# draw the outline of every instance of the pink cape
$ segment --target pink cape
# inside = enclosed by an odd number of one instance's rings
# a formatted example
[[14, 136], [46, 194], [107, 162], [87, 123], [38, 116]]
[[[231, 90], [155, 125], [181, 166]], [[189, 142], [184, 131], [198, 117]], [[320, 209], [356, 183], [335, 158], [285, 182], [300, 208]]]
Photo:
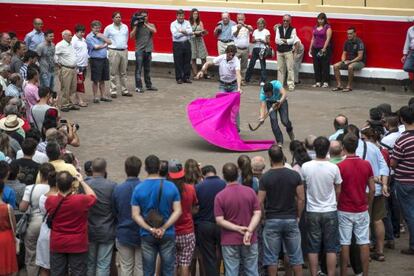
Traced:
[[200, 98], [193, 101], [187, 106], [188, 117], [193, 129], [203, 138], [212, 144], [224, 149], [243, 152], [267, 150], [276, 142], [269, 140], [255, 141], [253, 140], [245, 141], [241, 139], [237, 130], [236, 121], [236, 116], [239, 110], [240, 104], [240, 93], [217, 93], [216, 98]]

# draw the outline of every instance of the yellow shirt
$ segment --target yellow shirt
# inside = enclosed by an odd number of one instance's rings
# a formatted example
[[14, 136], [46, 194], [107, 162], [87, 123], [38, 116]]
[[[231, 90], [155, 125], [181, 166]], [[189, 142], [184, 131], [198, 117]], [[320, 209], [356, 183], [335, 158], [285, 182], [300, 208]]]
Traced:
[[[57, 173], [63, 171], [68, 171], [74, 178], [78, 173], [78, 172], [75, 167], [71, 164], [66, 163], [62, 160], [60, 159], [58, 160], [50, 161], [50, 165], [51, 163], [54, 167]], [[73, 184], [74, 188], [78, 188], [79, 187], [79, 183], [76, 179]], [[36, 179], [36, 183], [39, 184], [40, 182], [40, 172], [39, 172]]]

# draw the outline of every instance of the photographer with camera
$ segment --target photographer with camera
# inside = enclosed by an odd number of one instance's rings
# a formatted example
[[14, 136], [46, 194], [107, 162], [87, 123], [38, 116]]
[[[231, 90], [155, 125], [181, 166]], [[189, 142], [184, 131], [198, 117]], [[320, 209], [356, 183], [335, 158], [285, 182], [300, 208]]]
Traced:
[[135, 82], [136, 87], [135, 91], [139, 93], [143, 93], [144, 91], [141, 78], [142, 68], [144, 68], [144, 79], [147, 91], [157, 91], [157, 88], [153, 87], [152, 84], [150, 74], [151, 60], [152, 60], [151, 56], [153, 49], [153, 34], [157, 32], [155, 25], [148, 22], [148, 12], [143, 10], [136, 13], [132, 16], [131, 22], [131, 26], [132, 30], [130, 34], [130, 38], [134, 38], [136, 43], [136, 48], [135, 55], [136, 59]]

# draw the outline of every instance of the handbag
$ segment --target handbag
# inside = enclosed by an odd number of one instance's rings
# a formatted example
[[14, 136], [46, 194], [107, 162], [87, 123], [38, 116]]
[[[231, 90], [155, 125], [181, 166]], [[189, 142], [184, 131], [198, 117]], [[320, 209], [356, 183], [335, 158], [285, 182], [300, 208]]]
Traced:
[[46, 220], [46, 224], [50, 230], [51, 228], [52, 230], [53, 225], [53, 221], [64, 200], [65, 198], [64, 196], [61, 201], [59, 203], [55, 211], [51, 216], [49, 215], [48, 214]]
[[164, 221], [164, 219], [162, 215], [160, 214], [159, 210], [159, 206], [162, 194], [163, 184], [164, 179], [161, 179], [160, 184], [160, 186], [158, 192], [158, 197], [156, 208], [150, 209], [145, 219], [145, 222], [150, 226], [154, 228], [159, 228], [163, 225]]
[[[10, 205], [7, 205], [7, 207], [9, 218], [10, 223], [13, 234], [14, 239], [15, 237], [16, 255], [19, 255], [20, 253], [20, 248], [21, 244], [20, 239], [16, 237], [16, 233], [14, 227], [14, 225], [12, 219], [10, 210], [11, 206]], [[10, 206], [10, 208], [8, 207]]]
[[23, 215], [16, 225], [16, 236], [20, 238], [21, 239], [23, 238], [27, 230], [29, 222], [30, 222], [32, 205], [32, 195], [35, 188], [36, 184], [34, 184], [30, 193], [29, 202], [29, 207]]
[[85, 78], [83, 72], [81, 71], [77, 73], [77, 84], [76, 91], [81, 93], [85, 93], [85, 87], [84, 82]]
[[268, 45], [265, 46], [265, 47], [260, 50], [259, 55], [260, 59], [263, 59], [270, 58], [274, 57], [274, 50]]

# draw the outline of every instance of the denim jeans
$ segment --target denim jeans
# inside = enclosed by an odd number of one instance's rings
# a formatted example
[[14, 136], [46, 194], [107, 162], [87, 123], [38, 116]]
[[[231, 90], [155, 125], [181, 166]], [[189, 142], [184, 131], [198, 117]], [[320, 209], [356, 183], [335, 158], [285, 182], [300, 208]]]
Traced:
[[175, 261], [176, 257], [175, 248], [175, 237], [165, 236], [161, 239], [157, 239], [152, 236], [142, 236], [141, 239], [141, 244], [143, 264], [144, 276], [153, 276], [155, 273], [157, 255], [160, 254], [162, 266], [161, 270], [161, 275], [174, 275]]
[[404, 63], [403, 70], [407, 72], [414, 72], [414, 51], [410, 51], [408, 54]]
[[112, 257], [112, 253], [114, 245], [114, 242], [104, 243], [93, 242], [89, 242], [88, 262], [87, 269], [87, 276], [110, 276], [110, 266]]
[[152, 85], [150, 75], [150, 70], [152, 57], [151, 52], [147, 52], [140, 50], [142, 51], [136, 51], [135, 54], [136, 62], [135, 60], [136, 65], [135, 72], [135, 84], [136, 88], [143, 88], [141, 76], [142, 74], [142, 68], [144, 71], [144, 81], [147, 88], [151, 87]]
[[405, 184], [395, 180], [396, 194], [398, 199], [401, 207], [402, 214], [407, 224], [409, 233], [409, 245], [410, 249], [414, 250], [414, 210], [413, 205], [414, 207], [414, 185], [410, 184]]
[[[282, 124], [286, 127], [286, 130], [289, 134], [289, 132], [293, 131], [292, 123], [289, 119], [288, 107], [288, 103], [286, 99], [282, 104], [279, 109], [269, 114], [272, 130], [274, 135], [277, 143], [279, 143], [283, 144], [284, 138], [283, 140], [283, 135], [279, 126], [277, 116], [277, 112], [279, 113]], [[270, 109], [273, 103], [274, 102], [266, 102], [268, 111]]]
[[266, 82], [267, 77], [266, 68], [266, 58], [260, 59], [259, 54], [261, 50], [261, 48], [253, 48], [251, 57], [250, 62], [248, 68], [246, 72], [245, 81], [249, 82], [253, 73], [254, 67], [256, 63], [257, 59], [259, 59], [261, 68], [261, 82]]
[[396, 236], [400, 236], [400, 229], [401, 213], [399, 203], [396, 194], [395, 180], [392, 174], [389, 187], [390, 192], [390, 196], [386, 200], [386, 204], [387, 216], [383, 219], [385, 227], [386, 232], [385, 240], [392, 240]]
[[222, 251], [225, 268], [225, 276], [239, 276], [239, 269], [241, 262], [243, 265], [244, 275], [249, 276], [258, 276], [258, 244], [256, 243], [250, 246], [240, 245], [230, 245], [222, 246]]
[[303, 264], [303, 258], [301, 246], [301, 235], [299, 230], [298, 223], [296, 219], [266, 219], [263, 232], [264, 250], [264, 265], [267, 266], [273, 265], [277, 265], [278, 263], [279, 256], [282, 250], [282, 244], [285, 249], [287, 254], [289, 258], [289, 261], [292, 266], [299, 265]]
[[41, 72], [40, 77], [40, 86], [43, 87], [47, 87], [51, 89], [52, 90], [54, 90], [54, 73], [52, 72]]

